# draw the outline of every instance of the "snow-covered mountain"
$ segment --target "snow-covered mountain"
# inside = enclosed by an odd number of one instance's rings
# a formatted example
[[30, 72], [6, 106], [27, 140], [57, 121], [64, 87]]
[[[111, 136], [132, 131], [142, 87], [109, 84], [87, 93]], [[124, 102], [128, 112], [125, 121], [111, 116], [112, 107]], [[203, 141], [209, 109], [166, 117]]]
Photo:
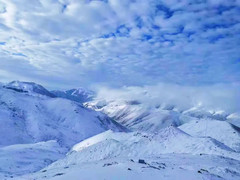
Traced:
[[166, 180], [185, 179], [204, 180], [240, 179], [240, 143], [239, 112], [231, 113], [224, 111], [208, 109], [202, 106], [184, 107], [171, 103], [144, 101], [142, 97], [125, 99], [120, 97], [115, 99], [99, 98], [94, 93], [83, 88], [66, 91], [49, 91], [40, 85], [33, 83], [16, 81], [0, 86], [0, 120], [1, 124], [0, 135], [5, 138], [0, 138], [0, 179], [17, 179], [21, 180], [30, 179], [63, 179], [114, 179], [118, 177], [122, 179], [161, 179]]
[[[177, 178], [188, 179], [230, 179], [228, 178], [238, 179], [238, 175], [240, 162], [238, 161], [240, 157], [239, 153], [234, 152], [232, 149], [211, 138], [203, 138], [193, 137], [177, 128], [171, 126], [161, 130], [158, 134], [150, 134], [131, 132], [133, 133], [116, 133], [109, 131], [100, 134], [85, 140], [75, 145], [65, 158], [55, 162], [38, 173], [21, 177], [20, 179], [69, 179], [75, 179], [79, 178], [88, 179], [114, 179], [117, 173], [121, 179], [144, 179], [148, 177], [152, 179], [159, 179], [160, 177], [167, 180], [172, 180]], [[228, 167], [228, 163], [233, 163], [232, 167]], [[95, 177], [91, 174], [93, 170]]]
[[[0, 167], [1, 173], [10, 174], [16, 172], [17, 173], [12, 175], [18, 175], [21, 171], [26, 173], [26, 171], [22, 169], [29, 167], [28, 163], [32, 163], [34, 167], [30, 168], [28, 172], [36, 171], [42, 168], [48, 164], [56, 160], [63, 155], [60, 152], [66, 153], [69, 148], [73, 145], [87, 138], [110, 129], [114, 131], [127, 131], [127, 129], [117, 123], [104, 114], [84, 107], [79, 103], [65, 99], [59, 98], [53, 98], [41, 92], [31, 90], [37, 90], [31, 86], [38, 87], [42, 87], [35, 84], [27, 83], [22, 83], [19, 88], [7, 86], [0, 87], [0, 119], [1, 123], [0, 134], [0, 153], [3, 153], [6, 159], [0, 162]], [[38, 143], [43, 141], [46, 142], [54, 139], [57, 148], [49, 150], [43, 147], [47, 144]], [[6, 162], [12, 154], [18, 155], [21, 160], [13, 159], [8, 170], [5, 162]], [[26, 160], [32, 158], [33, 153], [41, 155], [38, 158], [34, 159], [30, 162], [23, 162]], [[15, 171], [12, 170], [14, 162], [16, 162], [15, 166], [21, 166]], [[57, 152], [56, 155], [52, 155], [50, 151], [54, 153]], [[17, 144], [26, 144], [26, 146], [22, 145], [23, 146]], [[23, 84], [27, 84], [29, 86], [23, 86]], [[32, 153], [27, 153], [28, 149]], [[26, 151], [26, 154], [20, 153]], [[32, 146], [27, 144], [33, 144]], [[20, 91], [21, 89], [25, 91]]]
[[81, 103], [82, 103], [93, 100], [93, 98], [95, 95], [96, 94], [92, 91], [85, 89], [81, 87], [82, 88], [78, 88], [64, 91], [56, 90], [50, 92], [55, 95], [57, 97], [65, 98], [67, 99]]
[[[120, 157], [136, 158], [157, 156], [161, 154], [176, 153], [203, 154], [211, 154], [222, 155], [236, 159], [240, 159], [240, 155], [234, 151], [230, 148], [218, 141], [212, 138], [206, 137], [194, 137], [173, 126], [170, 126], [163, 129], [156, 134], [134, 133], [136, 132], [128, 133], [115, 133], [111, 131], [108, 131], [94, 137], [88, 139], [74, 146], [68, 156], [77, 156], [82, 155], [82, 158], [72, 158], [72, 160], [77, 159], [83, 162], [92, 161], [102, 160], [107, 158]], [[79, 154], [74, 152], [81, 152]], [[90, 152], [96, 152], [94, 153], [88, 153]], [[69, 160], [66, 162], [70, 162]]]
[[46, 89], [42, 86], [33, 82], [26, 82], [16, 81], [12, 81], [12, 82], [5, 84], [4, 87], [8, 89], [11, 89], [18, 92], [28, 92], [30, 94], [39, 94], [51, 97], [56, 97], [55, 95], [51, 93]]
[[207, 110], [202, 107], [195, 107], [184, 109], [173, 104], [159, 103], [157, 105], [145, 104], [140, 101], [136, 100], [124, 100], [120, 98], [119, 99], [113, 100], [108, 101], [104, 99], [96, 99], [92, 101], [84, 103], [85, 106], [95, 110], [103, 112], [121, 124], [127, 127], [132, 130], [135, 130], [147, 132], [157, 132], [161, 129], [170, 125], [179, 126], [185, 123], [195, 120], [211, 120], [226, 121], [231, 123], [235, 125], [235, 126], [239, 126], [240, 118], [237, 113], [230, 113], [222, 111], [215, 111]]
[[51, 141], [41, 142], [36, 143], [32, 144], [19, 144], [7, 146], [0, 148], [0, 179], [10, 178], [12, 179], [13, 177], [25, 174], [31, 173], [37, 171], [55, 161], [65, 156], [65, 149], [59, 146], [59, 145], [56, 141], [52, 140]]
[[163, 128], [167, 127], [171, 125], [178, 127], [187, 133], [193, 136], [198, 137], [210, 137], [217, 140], [222, 143], [228, 146], [236, 151], [240, 151], [240, 128], [237, 126], [240, 121], [240, 119], [237, 114], [233, 114], [222, 111], [207, 111], [202, 107], [194, 107], [187, 109], [181, 110], [177, 107], [173, 105], [160, 104], [157, 106], [152, 106], [144, 104], [137, 100], [133, 101], [116, 100], [114, 101], [99, 100], [95, 100], [90, 102], [85, 103], [85, 106], [105, 113], [118, 122], [123, 125], [134, 131], [138, 131], [148, 133], [157, 133]]
[[180, 113], [171, 110], [165, 109], [161, 109], [158, 107], [152, 107], [146, 106], [143, 104], [135, 100], [136, 101], [127, 101], [119, 100], [107, 102], [104, 100], [93, 100], [95, 101], [88, 102], [84, 104], [86, 106], [95, 110], [104, 112], [105, 113], [118, 122], [123, 125], [131, 129], [132, 130], [145, 131], [152, 132], [157, 131], [162, 128], [171, 125], [178, 125], [182, 124], [185, 119], [180, 119], [178, 114]]
[[240, 128], [229, 123], [225, 121], [209, 120], [193, 120], [188, 123], [184, 124], [179, 127], [182, 130], [195, 137], [210, 137], [215, 139], [223, 143], [236, 151], [240, 152]]
[[10, 134], [5, 138], [0, 139], [0, 145], [10, 145], [18, 143], [34, 143], [39, 141], [56, 140], [63, 145], [70, 147], [75, 143], [84, 139], [111, 128], [115, 130], [120, 130], [122, 127], [100, 112], [96, 112], [86, 108], [75, 102], [60, 98], [51, 98], [47, 96], [32, 96], [29, 94], [20, 93], [10, 89], [2, 88], [0, 90], [0, 107], [1, 121], [4, 126], [5, 127], [0, 129], [0, 134]]

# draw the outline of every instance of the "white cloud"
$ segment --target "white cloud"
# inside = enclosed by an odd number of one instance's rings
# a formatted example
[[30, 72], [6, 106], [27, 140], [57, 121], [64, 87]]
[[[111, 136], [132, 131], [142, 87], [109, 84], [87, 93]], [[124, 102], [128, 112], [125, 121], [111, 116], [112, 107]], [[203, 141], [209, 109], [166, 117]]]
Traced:
[[34, 0], [30, 2], [26, 0], [3, 0], [0, 4], [0, 57], [3, 65], [1, 69], [6, 72], [17, 74], [21, 77], [26, 77], [30, 74], [23, 71], [17, 71], [18, 68], [24, 69], [26, 65], [31, 73], [38, 71], [43, 72], [33, 77], [38, 81], [45, 80], [43, 73], [50, 76], [48, 84], [52, 84], [55, 78], [63, 81], [56, 86], [65, 86], [61, 84], [89, 85], [89, 82], [108, 84], [114, 86], [155, 84], [159, 82], [167, 82], [193, 85], [198, 84], [231, 83], [240, 81], [239, 46], [240, 41], [237, 37], [240, 32], [238, 2], [233, 0], [225, 1], [204, 1], [197, 3], [185, 1], [170, 0], [166, 1], [142, 0], [132, 1], [128, 0], [118, 1], [114, 0], [104, 1], [91, 0], [87, 1], [67, 0], [52, 1], [44, 0]]
[[156, 107], [156, 106], [165, 104], [166, 105], [173, 105], [180, 110], [185, 110], [194, 107], [200, 107], [206, 110], [217, 111], [225, 111], [230, 113], [239, 112], [240, 104], [238, 100], [240, 97], [240, 85], [234, 84], [218, 84], [198, 87], [189, 86], [185, 86], [174, 84], [159, 83], [159, 84], [152, 86], [130, 86], [116, 89], [107, 87], [97, 87], [98, 93], [97, 99], [105, 99], [106, 101], [125, 100], [125, 101], [136, 100], [140, 102], [149, 107], [150, 106]]

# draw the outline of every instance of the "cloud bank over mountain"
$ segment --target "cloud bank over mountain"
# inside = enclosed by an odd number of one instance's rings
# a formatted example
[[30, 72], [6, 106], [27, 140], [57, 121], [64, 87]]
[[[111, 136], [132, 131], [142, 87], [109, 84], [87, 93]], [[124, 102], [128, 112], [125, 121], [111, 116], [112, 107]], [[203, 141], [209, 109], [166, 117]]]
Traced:
[[51, 87], [66, 87], [92, 84], [102, 84], [111, 86], [136, 85], [150, 85], [165, 82], [176, 84], [193, 85], [203, 85], [224, 83], [229, 84], [240, 82], [240, 56], [239, 51], [240, 35], [240, 0], [200, 0], [196, 1], [174, 0], [147, 0], [123, 0], [119, 1], [115, 0], [60, 0], [56, 1], [42, 0], [34, 0], [30, 2], [26, 0], [1, 0], [0, 7], [0, 81], [7, 81], [15, 79], [35, 81]]
[[103, 99], [108, 102], [111, 102], [117, 100], [129, 101], [140, 103], [147, 107], [157, 107], [161, 105], [170, 106], [174, 106], [171, 108], [176, 108], [181, 111], [194, 107], [220, 113], [221, 111], [226, 112], [233, 113], [237, 112], [240, 113], [240, 101], [239, 103], [240, 95], [240, 86], [236, 85], [226, 86], [225, 84], [221, 84], [215, 85], [198, 87], [174, 85], [174, 84], [159, 83], [159, 84], [152, 86], [141, 86], [143, 87], [136, 86], [132, 86], [124, 87], [120, 89], [105, 87], [100, 87], [98, 90], [97, 99]]

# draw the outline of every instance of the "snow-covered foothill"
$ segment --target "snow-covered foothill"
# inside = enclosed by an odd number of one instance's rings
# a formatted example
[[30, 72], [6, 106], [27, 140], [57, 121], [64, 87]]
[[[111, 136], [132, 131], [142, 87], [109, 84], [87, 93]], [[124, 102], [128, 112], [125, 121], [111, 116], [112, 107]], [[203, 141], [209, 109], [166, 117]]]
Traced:
[[186, 179], [197, 179], [216, 180], [233, 178], [236, 179], [240, 177], [240, 156], [230, 148], [214, 139], [210, 138], [205, 138], [193, 137], [179, 129], [175, 127], [171, 126], [161, 130], [158, 134], [150, 134], [134, 132], [126, 133], [107, 131], [85, 140], [75, 145], [67, 155], [66, 157], [55, 162], [39, 172], [17, 178], [19, 180], [24, 178], [35, 179], [56, 179], [56, 180], [85, 178], [86, 179], [113, 179], [116, 177], [121, 180], [130, 179], [145, 179], [151, 177], [151, 179], [157, 179], [161, 178], [165, 180], [174, 180], [176, 177]]
[[143, 159], [146, 164], [139, 163], [139, 159], [137, 158], [130, 159], [116, 158], [108, 159], [86, 163], [74, 164], [58, 167], [48, 167], [36, 173], [14, 178], [18, 180], [32, 179], [37, 180], [64, 180], [68, 179], [75, 180], [81, 179], [102, 180], [110, 180], [114, 179], [123, 180], [147, 180], [145, 179], [157, 180], [161, 179], [166, 180], [175, 180], [177, 179], [186, 180], [238, 180], [240, 175], [240, 162], [236, 160], [212, 155], [201, 155], [203, 156], [187, 154], [164, 154], [153, 158], [145, 158]]
[[32, 173], [45, 167], [55, 161], [59, 159], [64, 157], [66, 149], [60, 146], [57, 142], [52, 140], [52, 141], [43, 142], [39, 142], [34, 144], [18, 144], [7, 146], [0, 148], [0, 179], [11, 178], [25, 174]]
[[210, 137], [215, 139], [223, 143], [233, 149], [239, 152], [240, 150], [240, 128], [237, 127], [231, 124], [226, 121], [210, 120], [194, 120], [192, 121], [184, 124], [179, 127], [182, 130], [193, 136], [198, 137]]

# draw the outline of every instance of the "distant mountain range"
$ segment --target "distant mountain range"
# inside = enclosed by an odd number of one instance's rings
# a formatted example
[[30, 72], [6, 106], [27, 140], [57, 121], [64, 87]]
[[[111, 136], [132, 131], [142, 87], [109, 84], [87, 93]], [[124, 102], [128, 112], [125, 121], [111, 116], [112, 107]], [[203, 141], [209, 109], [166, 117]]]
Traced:
[[181, 109], [173, 104], [166, 104], [162, 102], [153, 106], [144, 103], [137, 99], [122, 100], [121, 98], [109, 101], [103, 98], [99, 99], [96, 92], [80, 88], [63, 91], [49, 91], [42, 86], [32, 82], [13, 81], [9, 83], [0, 85], [0, 137], [0, 179], [76, 179], [80, 177], [84, 179], [114, 179], [116, 174], [123, 179], [143, 179], [148, 178], [170, 180], [179, 177], [183, 179], [205, 180], [240, 179], [240, 137], [239, 114], [220, 111], [209, 111], [201, 107], [194, 107], [187, 109]]
[[78, 102], [82, 103], [93, 100], [93, 99], [95, 95], [95, 93], [93, 91], [87, 90], [83, 88], [75, 88], [77, 89], [73, 89], [64, 91], [56, 90], [50, 92], [57, 97], [59, 97], [67, 99]]
[[26, 92], [30, 94], [38, 94], [47, 96], [52, 97], [59, 97], [82, 103], [88, 101], [92, 100], [95, 94], [93, 91], [88, 90], [81, 87], [80, 88], [72, 89], [64, 91], [57, 90], [49, 91], [47, 89], [40, 85], [33, 82], [28, 82], [12, 81], [12, 82], [5, 84], [2, 86], [8, 89], [11, 89], [18, 92]]

